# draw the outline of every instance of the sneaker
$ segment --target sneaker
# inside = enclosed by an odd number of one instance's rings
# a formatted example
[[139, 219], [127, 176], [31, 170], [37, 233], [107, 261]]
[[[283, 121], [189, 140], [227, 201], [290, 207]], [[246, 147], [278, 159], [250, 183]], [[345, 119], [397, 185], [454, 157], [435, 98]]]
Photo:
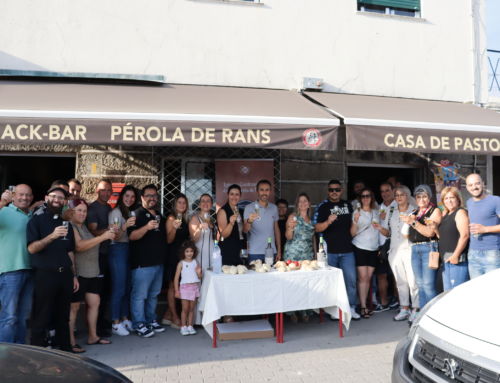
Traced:
[[192, 327], [194, 326], [188, 326], [187, 329], [187, 331], [189, 335], [193, 335], [197, 333], [197, 331]]
[[187, 326], [182, 326], [180, 330], [180, 334], [183, 336], [191, 335], [190, 334], [190, 333]]
[[351, 307], [350, 309], [351, 315], [351, 319], [354, 320], [360, 320], [361, 317], [360, 316], [356, 311], [354, 307]]
[[112, 327], [112, 333], [116, 335], [122, 336], [126, 336], [130, 334], [129, 332], [123, 324], [124, 323], [119, 323], [117, 324], [113, 324]]
[[408, 321], [410, 324], [414, 322], [414, 321], [417, 317], [419, 313], [416, 309], [412, 309], [411, 313], [408, 319]]
[[147, 327], [142, 324], [140, 324], [136, 330], [135, 329], [137, 335], [140, 337], [144, 338], [148, 338], [154, 336], [154, 331]]
[[390, 310], [390, 308], [388, 304], [387, 305], [377, 304], [377, 305], [373, 311], [376, 313], [382, 312]]
[[161, 319], [161, 324], [167, 326], [172, 324], [172, 321], [168, 319], [164, 318]]
[[393, 297], [391, 300], [391, 302], [389, 304], [389, 308], [391, 309], [395, 309], [399, 307], [400, 305], [398, 299], [397, 299]]
[[121, 323], [127, 331], [132, 332], [133, 330], [132, 322], [131, 321], [127, 319], [128, 320], [123, 320]]
[[396, 321], [403, 321], [409, 319], [410, 315], [411, 315], [411, 311], [406, 309], [401, 309], [397, 315], [393, 317], [393, 320]]
[[165, 327], [161, 326], [156, 320], [154, 321], [148, 325], [148, 329], [149, 328], [152, 330], [157, 333], [161, 333], [165, 331]]

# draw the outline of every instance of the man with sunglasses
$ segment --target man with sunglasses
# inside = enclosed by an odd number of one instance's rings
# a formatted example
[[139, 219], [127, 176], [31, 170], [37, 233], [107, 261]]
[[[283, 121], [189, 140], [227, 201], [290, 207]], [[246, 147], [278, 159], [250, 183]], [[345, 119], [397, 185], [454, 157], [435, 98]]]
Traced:
[[361, 316], [355, 311], [356, 299], [356, 273], [355, 260], [352, 245], [352, 237], [350, 233], [352, 222], [353, 207], [349, 202], [341, 199], [343, 189], [339, 180], [331, 180], [328, 184], [328, 198], [318, 206], [314, 219], [316, 232], [322, 234], [327, 245], [328, 257], [328, 265], [342, 269], [349, 301], [351, 308], [351, 316], [353, 320], [359, 320]]

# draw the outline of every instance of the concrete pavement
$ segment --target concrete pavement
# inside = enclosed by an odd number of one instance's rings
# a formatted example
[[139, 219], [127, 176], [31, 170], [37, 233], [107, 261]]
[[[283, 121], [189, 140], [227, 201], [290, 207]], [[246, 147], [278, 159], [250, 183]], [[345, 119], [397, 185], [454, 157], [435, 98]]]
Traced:
[[[218, 349], [212, 349], [210, 337], [201, 329], [197, 335], [182, 337], [177, 330], [168, 328], [166, 332], [149, 339], [143, 339], [133, 335], [125, 337], [112, 336], [112, 345], [86, 346], [87, 351], [84, 355], [109, 365], [121, 372], [136, 383], [177, 382], [181, 383], [252, 382], [312, 382], [320, 380], [330, 382], [389, 382], [392, 365], [392, 356], [397, 343], [408, 331], [408, 324], [392, 321], [395, 310], [376, 314], [371, 318], [351, 323], [351, 329], [345, 333], [345, 338], [339, 338], [337, 322], [326, 320], [323, 324], [319, 324], [317, 317], [309, 323], [294, 324], [285, 320], [285, 343], [277, 344], [274, 339], [263, 339], [219, 342]], [[79, 344], [85, 344], [84, 339], [80, 339]]]

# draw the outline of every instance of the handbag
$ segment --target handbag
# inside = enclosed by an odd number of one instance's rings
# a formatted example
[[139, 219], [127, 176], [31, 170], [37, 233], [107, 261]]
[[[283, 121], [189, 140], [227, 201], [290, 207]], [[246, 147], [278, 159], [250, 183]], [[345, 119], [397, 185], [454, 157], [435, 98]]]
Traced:
[[440, 260], [440, 256], [439, 252], [435, 251], [431, 251], [430, 253], [429, 251], [429, 260], [428, 267], [431, 269], [438, 269], [439, 267]]

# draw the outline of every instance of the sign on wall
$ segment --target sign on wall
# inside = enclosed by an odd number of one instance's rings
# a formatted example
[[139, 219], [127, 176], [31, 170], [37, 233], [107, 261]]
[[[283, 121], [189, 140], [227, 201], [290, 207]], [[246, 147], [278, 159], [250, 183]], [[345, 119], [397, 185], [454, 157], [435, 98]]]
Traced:
[[233, 184], [238, 184], [242, 190], [242, 194], [241, 201], [255, 201], [257, 197], [255, 186], [260, 179], [267, 179], [272, 183], [270, 201], [274, 201], [274, 164], [273, 160], [264, 160], [215, 160], [216, 187], [216, 200], [217, 208], [219, 208], [227, 202], [227, 188]]

